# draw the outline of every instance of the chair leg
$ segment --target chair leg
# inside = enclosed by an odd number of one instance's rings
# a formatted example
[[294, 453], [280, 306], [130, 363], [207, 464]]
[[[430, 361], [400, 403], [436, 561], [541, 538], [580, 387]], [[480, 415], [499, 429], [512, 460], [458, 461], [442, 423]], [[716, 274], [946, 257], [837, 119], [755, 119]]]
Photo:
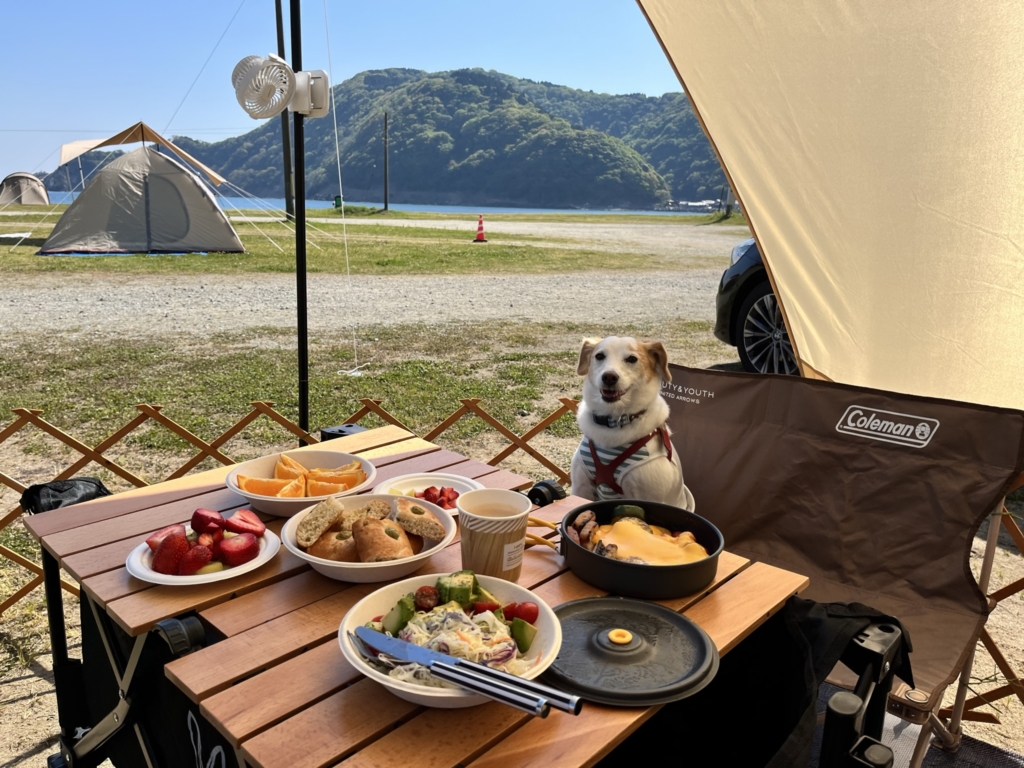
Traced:
[[930, 721], [925, 721], [921, 726], [920, 733], [913, 753], [909, 764], [909, 768], [921, 768], [923, 761], [931, 742], [932, 728]]

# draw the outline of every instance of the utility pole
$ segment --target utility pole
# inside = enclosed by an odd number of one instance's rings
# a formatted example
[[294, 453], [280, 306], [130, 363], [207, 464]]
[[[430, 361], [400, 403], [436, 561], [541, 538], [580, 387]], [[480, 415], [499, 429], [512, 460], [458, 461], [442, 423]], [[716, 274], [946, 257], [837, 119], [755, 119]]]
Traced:
[[[294, 154], [296, 278], [298, 311], [297, 315], [298, 355], [298, 406], [299, 426], [304, 431], [309, 432], [309, 392], [306, 257], [306, 221], [305, 198], [304, 157], [304, 115], [296, 110], [293, 114]], [[301, 28], [301, 17], [300, 0], [290, 0], [290, 14], [292, 66], [294, 72], [302, 71]]]
[[384, 112], [384, 125], [383, 146], [384, 150], [383, 171], [383, 185], [384, 211], [388, 211], [389, 207], [388, 172], [388, 113]]
[[[287, 220], [295, 220], [294, 191], [292, 169], [291, 146], [287, 109], [281, 113], [281, 123], [283, 154], [283, 166], [284, 192], [286, 216]], [[283, 23], [282, 0], [275, 0], [278, 55], [284, 60], [286, 57]]]

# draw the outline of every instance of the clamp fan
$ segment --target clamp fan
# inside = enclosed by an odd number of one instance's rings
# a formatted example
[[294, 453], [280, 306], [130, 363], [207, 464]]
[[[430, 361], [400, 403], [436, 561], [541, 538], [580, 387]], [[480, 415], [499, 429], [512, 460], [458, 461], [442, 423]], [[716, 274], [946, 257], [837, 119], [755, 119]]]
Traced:
[[322, 70], [294, 72], [285, 60], [273, 54], [264, 57], [253, 55], [243, 58], [234, 68], [231, 79], [239, 103], [249, 116], [255, 119], [263, 119], [275, 116], [287, 109], [311, 117], [322, 117], [330, 112], [330, 92], [328, 74]]

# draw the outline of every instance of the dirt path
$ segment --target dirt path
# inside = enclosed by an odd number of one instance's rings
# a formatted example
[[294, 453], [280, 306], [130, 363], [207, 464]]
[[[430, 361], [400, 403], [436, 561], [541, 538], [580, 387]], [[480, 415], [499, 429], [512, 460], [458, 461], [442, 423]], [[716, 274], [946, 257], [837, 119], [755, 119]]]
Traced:
[[[670, 317], [692, 320], [713, 320], [720, 267], [673, 272], [635, 273], [581, 273], [573, 275], [504, 276], [353, 276], [351, 285], [341, 275], [310, 275], [307, 292], [311, 331], [343, 329], [363, 325], [518, 319], [596, 323], [624, 318], [634, 322]], [[171, 332], [211, 333], [263, 326], [295, 326], [295, 279], [289, 275], [250, 275], [226, 277], [217, 275], [136, 276], [86, 275], [74, 276], [44, 274], [27, 276], [7, 275], [0, 301], [0, 327], [30, 332], [105, 332], [124, 337], [140, 337]]]

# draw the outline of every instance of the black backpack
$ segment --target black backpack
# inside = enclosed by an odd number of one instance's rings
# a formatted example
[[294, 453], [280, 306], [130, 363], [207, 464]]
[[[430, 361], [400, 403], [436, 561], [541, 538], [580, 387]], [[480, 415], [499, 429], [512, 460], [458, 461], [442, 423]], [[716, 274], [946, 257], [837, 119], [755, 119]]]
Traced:
[[111, 495], [111, 493], [99, 478], [87, 477], [57, 480], [28, 487], [21, 497], [20, 504], [28, 514], [36, 514], [69, 506], [77, 503]]

